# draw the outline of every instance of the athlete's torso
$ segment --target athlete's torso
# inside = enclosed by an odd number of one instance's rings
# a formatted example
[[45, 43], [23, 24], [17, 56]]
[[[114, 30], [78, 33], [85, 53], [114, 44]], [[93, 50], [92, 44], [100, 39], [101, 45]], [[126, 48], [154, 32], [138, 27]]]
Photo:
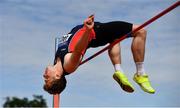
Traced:
[[[114, 40], [119, 38], [124, 35], [128, 33], [132, 30], [132, 24], [130, 23], [119, 21], [115, 21], [111, 22], [105, 23], [95, 22], [93, 28], [94, 34], [90, 34], [93, 35], [95, 34], [95, 38], [91, 38], [93, 39], [89, 41], [88, 48], [93, 47], [97, 47], [102, 46], [109, 43], [113, 42]], [[74, 45], [70, 43], [75, 43], [77, 42], [73, 41], [74, 37], [79, 36], [75, 33], [80, 33], [77, 31], [81, 31], [84, 25], [82, 24], [83, 25], [78, 25], [73, 28], [68, 34], [63, 36], [58, 46], [58, 49], [55, 56], [55, 64], [56, 62], [57, 57], [60, 57], [62, 64], [64, 63], [64, 58], [66, 54], [73, 51], [73, 47], [71, 51], [71, 46], [73, 46]]]

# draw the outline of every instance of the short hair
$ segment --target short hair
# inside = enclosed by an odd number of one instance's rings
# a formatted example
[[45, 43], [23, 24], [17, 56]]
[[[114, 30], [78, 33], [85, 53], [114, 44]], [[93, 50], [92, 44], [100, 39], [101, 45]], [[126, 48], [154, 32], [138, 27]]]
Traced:
[[67, 81], [66, 80], [65, 76], [64, 75], [59, 79], [57, 79], [53, 78], [52, 84], [49, 86], [48, 86], [45, 84], [43, 88], [44, 88], [44, 90], [51, 94], [59, 94], [65, 89]]

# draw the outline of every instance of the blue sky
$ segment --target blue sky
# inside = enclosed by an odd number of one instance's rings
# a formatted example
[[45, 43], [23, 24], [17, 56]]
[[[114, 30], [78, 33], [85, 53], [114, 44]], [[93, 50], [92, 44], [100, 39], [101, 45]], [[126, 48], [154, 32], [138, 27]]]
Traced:
[[[68, 33], [72, 27], [83, 22], [86, 17], [94, 12], [96, 21], [106, 22], [110, 21], [119, 20], [127, 21], [132, 23], [141, 24], [175, 2], [177, 0], [150, 0], [152, 1], [138, 0], [135, 2], [131, 0], [53, 0], [1, 0], [0, 3], [0, 105], [2, 105], [4, 101], [4, 97], [9, 96], [27, 97], [32, 98], [33, 94], [43, 95], [45, 99], [47, 99], [48, 106], [51, 106], [52, 102], [52, 96], [42, 90], [43, 80], [42, 76], [45, 66], [53, 63], [54, 49], [54, 41], [55, 37], [60, 37], [64, 34]], [[112, 76], [114, 71], [106, 52], [82, 66], [74, 73], [68, 76], [67, 77], [68, 83], [66, 89], [61, 95], [61, 106], [92, 107], [92, 106], [99, 107], [112, 107], [116, 106], [120, 107], [129, 106], [127, 107], [152, 106], [180, 106], [179, 99], [180, 101], [180, 71], [179, 73], [180, 67], [180, 31], [179, 20], [180, 16], [178, 7], [172, 11], [146, 27], [148, 34], [146, 48], [145, 67], [153, 86], [156, 90], [155, 94], [151, 95], [143, 92], [132, 79], [135, 71], [135, 67], [130, 49], [132, 39], [127, 39], [121, 42], [122, 50], [122, 65], [125, 72], [129, 79], [135, 87], [135, 93], [129, 94], [121, 90], [118, 84], [113, 80]], [[90, 49], [87, 53], [85, 57], [87, 57], [102, 48], [95, 49]]]

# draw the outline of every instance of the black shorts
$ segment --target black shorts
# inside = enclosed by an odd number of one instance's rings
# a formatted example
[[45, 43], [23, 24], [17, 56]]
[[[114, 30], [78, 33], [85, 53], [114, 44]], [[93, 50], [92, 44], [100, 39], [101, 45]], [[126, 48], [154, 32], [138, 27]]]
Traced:
[[[94, 29], [96, 35], [96, 39], [94, 39], [90, 42], [88, 47], [97, 47], [105, 45], [109, 43], [112, 43], [114, 40], [118, 39], [123, 36], [132, 31], [132, 28], [133, 24], [127, 22], [119, 21], [115, 21], [106, 23], [95, 22]], [[127, 36], [130, 37], [131, 37], [131, 35]]]

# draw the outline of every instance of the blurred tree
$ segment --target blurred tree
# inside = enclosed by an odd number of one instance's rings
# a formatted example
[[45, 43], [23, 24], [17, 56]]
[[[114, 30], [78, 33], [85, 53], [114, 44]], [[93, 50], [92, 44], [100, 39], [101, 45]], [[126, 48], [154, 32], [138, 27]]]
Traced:
[[33, 95], [33, 100], [28, 100], [28, 98], [26, 98], [20, 99], [16, 97], [13, 97], [9, 98], [11, 97], [6, 97], [6, 100], [4, 104], [3, 103], [3, 107], [47, 107], [46, 100], [42, 97], [44, 96], [38, 95]]

